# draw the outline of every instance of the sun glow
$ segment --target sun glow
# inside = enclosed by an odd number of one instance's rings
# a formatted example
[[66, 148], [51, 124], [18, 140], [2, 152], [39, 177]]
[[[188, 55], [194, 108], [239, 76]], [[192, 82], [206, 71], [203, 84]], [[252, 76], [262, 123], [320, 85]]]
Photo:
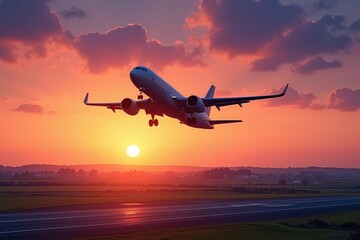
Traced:
[[136, 145], [131, 145], [127, 147], [126, 152], [129, 157], [133, 158], [137, 157], [140, 153], [140, 148]]

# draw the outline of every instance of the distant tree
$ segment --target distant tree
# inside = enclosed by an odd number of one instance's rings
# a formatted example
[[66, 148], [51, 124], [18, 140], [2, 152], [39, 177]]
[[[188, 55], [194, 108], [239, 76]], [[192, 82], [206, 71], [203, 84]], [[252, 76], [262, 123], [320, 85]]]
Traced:
[[250, 176], [252, 174], [251, 170], [247, 169], [239, 169], [237, 172], [238, 175], [245, 176]]
[[240, 169], [237, 171], [231, 170], [231, 169], [227, 167], [225, 168], [216, 168], [204, 171], [203, 174], [203, 178], [212, 179], [223, 179], [225, 178], [230, 179], [235, 178], [238, 176], [247, 176], [251, 175], [251, 171], [247, 169]]
[[76, 175], [80, 177], [82, 177], [86, 176], [86, 172], [82, 169], [81, 169], [77, 171]]
[[89, 173], [89, 177], [97, 177], [98, 173], [99, 172], [95, 169], [92, 169]]
[[314, 220], [310, 220], [307, 224], [309, 226], [316, 228], [328, 228], [329, 226], [327, 222], [321, 219], [312, 219]]
[[76, 173], [75, 169], [65, 168], [60, 168], [57, 173], [57, 176], [64, 177], [68, 177], [75, 176], [76, 174]]

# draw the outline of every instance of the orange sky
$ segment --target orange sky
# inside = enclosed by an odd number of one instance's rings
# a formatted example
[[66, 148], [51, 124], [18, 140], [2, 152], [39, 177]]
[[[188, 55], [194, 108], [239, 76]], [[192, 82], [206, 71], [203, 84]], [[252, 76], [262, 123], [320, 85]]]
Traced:
[[[360, 117], [359, 46], [356, 40], [360, 31], [353, 9], [341, 2], [324, 9], [314, 4], [319, 1], [282, 1], [276, 6], [266, 6], [269, 11], [290, 13], [287, 19], [273, 18], [258, 22], [245, 14], [235, 22], [221, 17], [227, 10], [230, 17], [233, 13], [220, 5], [214, 6], [207, 1], [180, 1], [170, 4], [163, 1], [92, 1], [38, 1], [34, 7], [24, 7], [28, 1], [11, 1], [0, 2], [0, 143], [0, 165], [49, 164], [82, 164], [105, 163], [159, 165], [230, 166], [296, 167], [305, 166], [360, 167], [360, 132], [359, 123]], [[224, 107], [219, 111], [212, 109], [211, 119], [243, 119], [243, 123], [216, 126], [214, 130], [189, 128], [168, 117], [159, 117], [160, 125], [154, 129], [147, 126], [148, 118], [143, 111], [134, 117], [119, 111], [114, 114], [108, 109], [84, 106], [82, 102], [86, 92], [90, 92], [90, 101], [120, 101], [127, 96], [136, 99], [138, 92], [129, 79], [129, 71], [138, 64], [147, 65], [186, 96], [194, 94], [203, 96], [211, 84], [217, 85], [218, 94], [253, 95], [278, 91], [285, 83], [290, 83], [289, 96], [280, 102], [252, 102], [241, 108], [237, 106]], [[142, 151], [138, 158], [127, 158], [125, 151], [130, 144], [137, 144]], [[233, 5], [231, 9], [243, 12], [255, 1], [247, 0]], [[295, 43], [290, 34], [314, 40], [297, 45], [299, 49], [287, 48]], [[324, 36], [334, 42], [328, 46], [320, 41]], [[255, 3], [253, 16], [262, 8], [261, 3]], [[268, 20], [277, 26], [266, 32]], [[28, 14], [22, 18], [16, 15], [25, 8]], [[2, 11], [13, 12], [13, 18], [2, 15]], [[31, 34], [20, 29], [24, 23]], [[236, 25], [248, 18], [248, 25]], [[342, 15], [345, 20], [337, 19], [334, 15]], [[37, 21], [33, 16], [38, 16], [45, 21]], [[327, 32], [330, 27], [338, 31]], [[290, 5], [297, 2], [304, 5]], [[311, 28], [311, 21], [317, 28]], [[258, 35], [261, 30], [267, 33]], [[327, 14], [332, 17], [322, 18]]]

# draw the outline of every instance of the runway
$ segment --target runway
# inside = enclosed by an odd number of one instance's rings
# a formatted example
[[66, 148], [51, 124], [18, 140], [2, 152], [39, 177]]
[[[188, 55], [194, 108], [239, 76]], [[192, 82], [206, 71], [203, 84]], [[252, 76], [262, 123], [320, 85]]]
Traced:
[[72, 237], [122, 233], [144, 230], [165, 229], [163, 228], [198, 226], [212, 224], [242, 222], [316, 215], [322, 213], [329, 213], [344, 210], [360, 208], [360, 196], [346, 197], [299, 198], [256, 200], [215, 200], [181, 201], [149, 203], [110, 204], [79, 206], [61, 207], [20, 212], [0, 214], [0, 239], [66, 239]]

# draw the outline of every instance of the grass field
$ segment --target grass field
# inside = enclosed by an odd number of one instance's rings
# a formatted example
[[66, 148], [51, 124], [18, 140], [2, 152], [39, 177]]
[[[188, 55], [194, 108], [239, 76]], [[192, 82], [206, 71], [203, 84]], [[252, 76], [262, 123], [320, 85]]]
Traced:
[[[268, 188], [275, 189], [274, 192], [266, 193], [244, 193], [232, 191], [231, 187], [223, 186], [219, 187], [213, 186], [166, 186], [137, 186], [107, 185], [103, 186], [97, 185], [89, 186], [0, 186], [0, 212], [16, 211], [29, 209], [60, 206], [84, 204], [118, 203], [133, 202], [156, 201], [215, 199], [251, 199], [274, 198], [297, 197], [335, 196], [354, 195], [359, 195], [359, 188], [355, 187], [328, 186], [316, 187], [299, 187], [301, 193], [277, 193], [277, 188], [282, 189], [285, 187], [260, 185], [258, 186], [251, 186], [251, 189], [261, 189]], [[308, 189], [308, 193], [301, 192]], [[290, 185], [288, 188], [293, 189]]]
[[295, 227], [283, 226], [283, 222], [294, 224], [305, 223], [312, 219], [317, 218], [324, 220], [329, 223], [341, 224], [350, 221], [360, 223], [360, 210], [356, 211], [351, 211], [315, 216], [308, 218], [301, 218], [287, 219], [279, 221], [271, 221], [251, 223], [226, 224], [220, 225], [213, 225], [191, 228], [182, 228], [157, 231], [149, 231], [116, 235], [81, 238], [75, 238], [78, 240], [98, 240], [102, 239], [107, 240], [123, 239], [138, 240], [181, 240], [185, 239], [200, 240], [204, 239], [211, 240], [219, 239], [236, 240], [240, 239], [263, 240], [273, 239], [290, 240], [344, 240], [348, 237], [352, 230], [328, 229], [312, 229]]

